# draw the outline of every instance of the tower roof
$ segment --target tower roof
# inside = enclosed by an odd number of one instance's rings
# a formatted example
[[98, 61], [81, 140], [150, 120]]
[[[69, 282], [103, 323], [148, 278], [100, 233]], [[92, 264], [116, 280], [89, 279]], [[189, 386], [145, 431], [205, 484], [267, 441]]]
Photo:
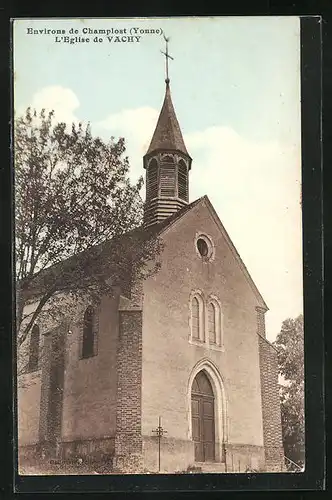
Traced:
[[189, 156], [184, 142], [179, 124], [176, 116], [171, 97], [169, 82], [166, 79], [166, 91], [164, 101], [152, 139], [146, 155], [156, 150], [177, 150]]

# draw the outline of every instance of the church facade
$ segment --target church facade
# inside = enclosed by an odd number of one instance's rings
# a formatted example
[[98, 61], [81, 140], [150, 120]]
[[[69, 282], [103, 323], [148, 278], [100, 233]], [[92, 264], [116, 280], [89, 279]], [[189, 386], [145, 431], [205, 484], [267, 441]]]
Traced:
[[[169, 82], [167, 78], [165, 98], [150, 146], [143, 160], [146, 176], [146, 195], [144, 229], [155, 230], [163, 242], [160, 270], [146, 279], [133, 283], [129, 291], [119, 289], [113, 297], [103, 296], [98, 307], [89, 306], [74, 313], [80, 315], [81, 323], [69, 330], [61, 324], [50, 332], [44, 332], [42, 325], [34, 325], [29, 343], [29, 369], [21, 377], [24, 382], [18, 390], [18, 422], [19, 456], [21, 460], [37, 456], [57, 457], [64, 461], [76, 458], [109, 458], [110, 470], [120, 473], [164, 472], [171, 473], [197, 469], [206, 472], [283, 471], [284, 467], [276, 350], [266, 339], [264, 315], [268, 309], [207, 196], [189, 203], [189, 178], [192, 160], [186, 148], [172, 102]], [[161, 431], [159, 456], [159, 439], [155, 431], [160, 422]], [[39, 359], [41, 348], [45, 354]]]

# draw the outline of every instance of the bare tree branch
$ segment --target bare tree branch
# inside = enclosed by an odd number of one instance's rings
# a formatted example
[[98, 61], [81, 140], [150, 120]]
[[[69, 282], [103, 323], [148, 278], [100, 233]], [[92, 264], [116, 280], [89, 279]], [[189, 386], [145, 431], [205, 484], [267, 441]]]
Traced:
[[[125, 143], [123, 137], [116, 140], [112, 137], [108, 142], [92, 136], [90, 127], [74, 126], [69, 133], [64, 123], [56, 123], [54, 112], [46, 113], [44, 109], [39, 113], [28, 108], [24, 115], [16, 118], [14, 126], [16, 259], [18, 346], [23, 345], [34, 323], [45, 314], [61, 317], [65, 309], [58, 294], [65, 294], [78, 299], [84, 295], [92, 297], [112, 292], [111, 288], [119, 284], [125, 287], [135, 274], [143, 277], [148, 272], [146, 263], [153, 261], [160, 251], [160, 243], [137, 231], [121, 243], [120, 238], [139, 227], [142, 223], [143, 203], [139, 193], [142, 183], [142, 177], [133, 185], [129, 180], [129, 163], [125, 153]], [[27, 306], [34, 302], [33, 312], [27, 310]]]

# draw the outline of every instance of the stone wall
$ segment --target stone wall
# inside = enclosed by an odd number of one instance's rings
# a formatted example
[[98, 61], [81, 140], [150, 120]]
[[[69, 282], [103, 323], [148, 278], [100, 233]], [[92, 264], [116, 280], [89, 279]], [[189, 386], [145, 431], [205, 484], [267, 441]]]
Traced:
[[[142, 420], [142, 431], [144, 436], [152, 436], [152, 431], [158, 424], [158, 416], [162, 417], [163, 425], [168, 432], [165, 445], [163, 462], [171, 464], [174, 459], [170, 451], [169, 458], [167, 442], [188, 443], [179, 447], [177, 453], [183, 469], [194, 463], [194, 451], [192, 445], [190, 410], [191, 406], [189, 380], [196, 365], [205, 360], [213, 365], [219, 373], [224, 391], [224, 399], [216, 409], [216, 459], [221, 460], [220, 448], [223, 440], [234, 445], [243, 445], [263, 447], [263, 432], [259, 356], [257, 333], [257, 308], [261, 301], [244, 274], [234, 253], [207, 207], [202, 203], [193, 208], [163, 234], [165, 246], [161, 256], [162, 262], [160, 271], [144, 283], [143, 337]], [[190, 342], [190, 296], [196, 290], [201, 291], [204, 300], [211, 296], [218, 297], [223, 315], [223, 347], [213, 346], [203, 342]], [[196, 249], [195, 241], [199, 233], [207, 234], [214, 243], [214, 256], [210, 262], [203, 262]], [[156, 466], [147, 455], [147, 450], [153, 450], [153, 440], [147, 438], [144, 456], [150, 468]], [[214, 390], [216, 384], [211, 380]]]
[[[69, 325], [71, 333], [66, 336], [66, 364], [63, 405], [62, 441], [68, 442], [107, 438], [114, 437], [116, 423], [117, 357], [118, 325], [118, 297], [103, 297], [100, 304], [95, 313], [95, 346], [94, 355], [88, 358], [82, 358], [82, 346], [83, 326], [82, 322]], [[83, 319], [84, 309], [79, 316]]]
[[29, 373], [20, 376], [18, 383], [17, 403], [18, 407], [18, 443], [20, 447], [33, 445], [39, 442], [39, 430], [40, 408], [41, 382], [41, 372], [39, 369], [37, 372]]
[[[160, 471], [163, 473], [168, 473], [181, 472], [185, 471], [193, 460], [187, 459], [194, 456], [194, 442], [187, 440], [175, 439], [167, 436], [161, 437], [160, 466]], [[143, 447], [144, 467], [145, 471], [152, 473], [158, 472], [159, 465], [158, 454], [158, 438], [154, 435], [150, 435], [148, 436], [143, 436]]]
[[111, 437], [109, 438], [105, 438], [85, 440], [78, 440], [72, 441], [62, 442], [61, 447], [61, 459], [66, 460], [77, 457], [81, 458], [93, 460], [101, 460], [107, 457], [113, 457], [114, 453], [114, 444], [115, 438]]
[[226, 472], [230, 473], [247, 472], [265, 472], [265, 455], [263, 446], [252, 446], [245, 444], [227, 444], [226, 449]]

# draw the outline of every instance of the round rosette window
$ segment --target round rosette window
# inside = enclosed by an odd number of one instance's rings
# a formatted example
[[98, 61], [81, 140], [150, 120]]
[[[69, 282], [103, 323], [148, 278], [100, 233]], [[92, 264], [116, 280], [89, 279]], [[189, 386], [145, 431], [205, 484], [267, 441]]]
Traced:
[[214, 250], [212, 242], [210, 238], [209, 239], [206, 235], [200, 234], [196, 239], [196, 250], [199, 256], [205, 261], [210, 261], [213, 256], [213, 250]]

